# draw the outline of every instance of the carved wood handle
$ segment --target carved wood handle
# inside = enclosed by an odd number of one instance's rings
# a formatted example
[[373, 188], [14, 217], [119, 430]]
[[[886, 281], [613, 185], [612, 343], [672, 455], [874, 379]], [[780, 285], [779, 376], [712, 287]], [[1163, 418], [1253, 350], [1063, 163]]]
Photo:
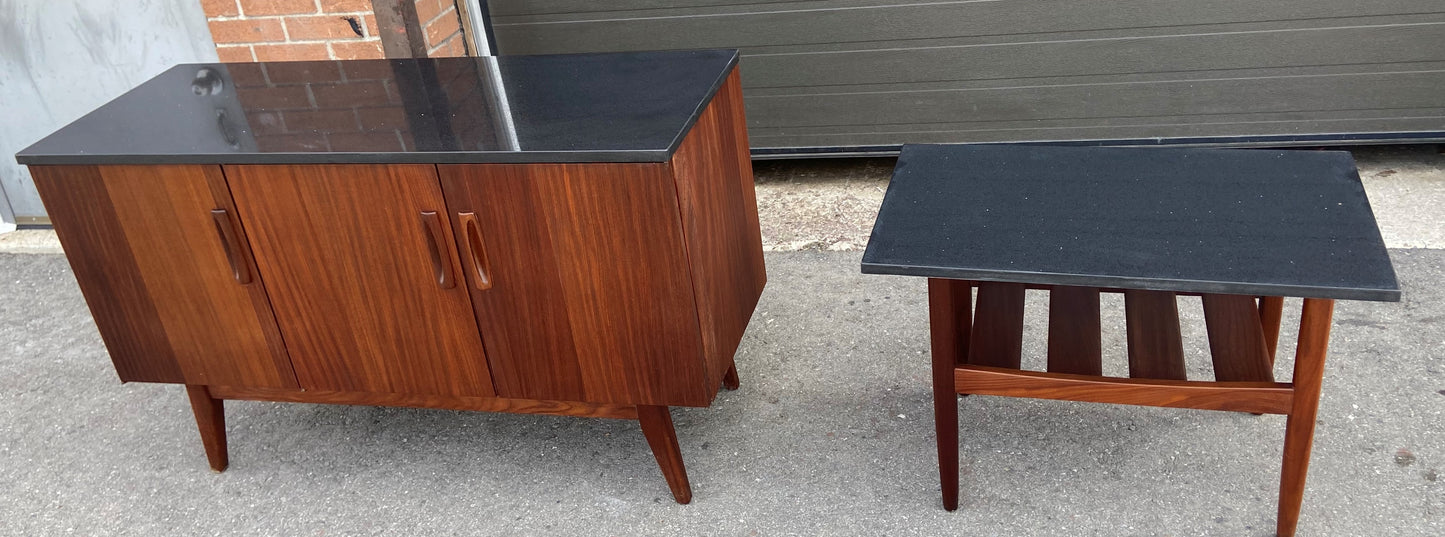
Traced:
[[233, 272], [233, 276], [240, 285], [247, 285], [253, 280], [250, 268], [250, 259], [240, 241], [232, 220], [227, 210], [223, 209], [215, 209], [211, 211], [217, 232], [224, 247], [227, 259]]
[[439, 214], [435, 211], [425, 211], [420, 214], [423, 230], [428, 238], [432, 263], [438, 284], [442, 289], [450, 289], [455, 287], [452, 271], [452, 266], [448, 244], [444, 239]]
[[458, 214], [459, 222], [463, 230], [463, 238], [462, 242], [463, 256], [470, 266], [470, 274], [473, 286], [478, 290], [486, 290], [492, 288], [492, 280], [490, 276], [490, 266], [477, 217], [472, 211]]

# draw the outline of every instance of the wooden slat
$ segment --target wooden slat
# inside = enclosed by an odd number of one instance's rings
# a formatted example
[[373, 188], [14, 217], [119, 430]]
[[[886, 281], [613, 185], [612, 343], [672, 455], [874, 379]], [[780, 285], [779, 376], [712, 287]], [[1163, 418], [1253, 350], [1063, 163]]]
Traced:
[[296, 390], [213, 386], [209, 387], [211, 396], [221, 399], [372, 406], [386, 406], [474, 411], [499, 412], [627, 419], [637, 419], [636, 407], [629, 405], [623, 405], [502, 398], [390, 393], [377, 393], [311, 390], [304, 391]]
[[1199, 381], [1126, 379], [1104, 379], [1089, 376], [1036, 372], [968, 365], [959, 367], [955, 373], [955, 388], [960, 393], [1165, 407], [1280, 414], [1289, 414], [1293, 400], [1293, 390], [1289, 384], [1268, 382], [1230, 382], [1226, 383]]
[[1125, 294], [1128, 358], [1131, 377], [1137, 378], [1186, 380], [1183, 348], [1175, 294], [1171, 292], [1128, 290]]
[[1214, 373], [1216, 381], [1273, 381], [1272, 369], [1259, 310], [1254, 297], [1239, 295], [1205, 294], [1202, 298], [1210, 348], [1214, 366]]
[[1102, 375], [1100, 296], [1099, 289], [1067, 286], [1057, 286], [1050, 293], [1048, 348], [1048, 372], [1086, 375]]
[[1259, 315], [1263, 328], [1265, 343], [1270, 363], [1272, 368], [1276, 356], [1283, 308], [1283, 297], [1268, 297], [1259, 298]]
[[967, 363], [972, 364], [1018, 369], [1021, 363], [1022, 338], [1024, 307], [1024, 286], [1020, 284], [987, 282], [979, 284], [977, 307], [969, 343]]

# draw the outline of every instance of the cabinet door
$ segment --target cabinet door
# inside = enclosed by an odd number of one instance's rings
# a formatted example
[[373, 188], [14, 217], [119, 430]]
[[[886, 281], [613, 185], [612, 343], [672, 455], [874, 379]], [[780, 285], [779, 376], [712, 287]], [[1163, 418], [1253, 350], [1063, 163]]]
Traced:
[[460, 272], [451, 224], [432, 165], [237, 165], [223, 168], [254, 250], [302, 389], [478, 396], [494, 396], [486, 359], [465, 286], [457, 283]]
[[297, 385], [262, 285], [257, 278], [218, 166], [36, 166], [30, 169], [121, 380], [294, 389]]
[[666, 164], [544, 164], [510, 165], [439, 165], [443, 188], [452, 211], [467, 272], [464, 283], [472, 292], [478, 322], [483, 329], [498, 392], [506, 397], [659, 405], [706, 405], [713, 395], [705, 380], [698, 323], [674, 185]]

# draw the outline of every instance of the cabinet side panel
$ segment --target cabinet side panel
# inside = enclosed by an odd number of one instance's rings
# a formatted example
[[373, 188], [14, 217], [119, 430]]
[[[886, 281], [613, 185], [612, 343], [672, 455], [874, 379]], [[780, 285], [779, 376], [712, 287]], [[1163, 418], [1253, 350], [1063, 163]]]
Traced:
[[[260, 280], [254, 277], [246, 284], [239, 283], [212, 211], [219, 208], [235, 215], [218, 166], [103, 166], [99, 168], [112, 202], [176, 359], [188, 384], [283, 388], [295, 388], [297, 383]], [[242, 269], [255, 275], [249, 256], [241, 255], [234, 262], [249, 264]], [[226, 222], [235, 231], [235, 220]]]
[[181, 383], [184, 377], [166, 338], [165, 330], [147, 291], [146, 286], [98, 169], [93, 166], [31, 166], [31, 172], [35, 183], [117, 372], [122, 381], [164, 382]]
[[[223, 168], [302, 389], [315, 390], [452, 395], [478, 397], [495, 396], [484, 352], [467, 291], [460, 283], [461, 268], [434, 165], [228, 165]], [[449, 274], [451, 286], [441, 279]]]
[[763, 289], [766, 280], [750, 159], [748, 152], [738, 73], [735, 69], [683, 142], [672, 161], [692, 275], [710, 381], [717, 382], [729, 367]]
[[[470, 291], [497, 393], [500, 397], [566, 401], [585, 401], [583, 374], [578, 359], [547, 219], [537, 192], [536, 179], [526, 165], [440, 165], [438, 169], [458, 244], [465, 246], [471, 232], [480, 235], [482, 241], [474, 246], [479, 259], [485, 256], [491, 288], [479, 289], [473, 272], [478, 262], [463, 258], [464, 282]], [[477, 230], [468, 231], [458, 215], [465, 213], [476, 214]]]

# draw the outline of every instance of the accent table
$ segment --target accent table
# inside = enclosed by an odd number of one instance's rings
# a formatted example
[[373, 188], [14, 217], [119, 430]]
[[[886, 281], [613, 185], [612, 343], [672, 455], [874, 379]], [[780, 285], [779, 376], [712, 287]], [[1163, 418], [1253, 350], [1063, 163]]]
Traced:
[[[992, 145], [908, 145], [903, 149], [862, 261], [863, 273], [927, 276], [940, 478], [945, 509], [958, 508], [958, 394], [992, 395], [1287, 415], [1277, 528], [1279, 536], [1293, 536], [1302, 500], [1335, 299], [1398, 301], [1401, 293], [1351, 156], [1344, 152]], [[1176, 296], [1200, 296], [1214, 370], [1213, 380], [1187, 379]], [[1129, 379], [1102, 376], [1100, 293], [1124, 294]], [[1025, 290], [1048, 291], [1047, 372], [1021, 370]], [[1277, 382], [1272, 374], [1284, 297], [1304, 298], [1292, 382]]]

